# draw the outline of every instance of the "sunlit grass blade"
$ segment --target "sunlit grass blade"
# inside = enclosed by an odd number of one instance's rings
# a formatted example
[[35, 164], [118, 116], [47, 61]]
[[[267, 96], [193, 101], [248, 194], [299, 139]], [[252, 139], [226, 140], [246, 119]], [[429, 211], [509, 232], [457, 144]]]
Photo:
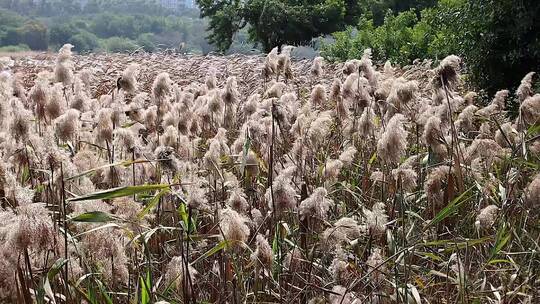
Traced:
[[141, 285], [140, 292], [140, 303], [142, 304], [146, 304], [150, 303], [150, 278], [150, 274], [147, 270], [146, 277], [147, 278], [139, 277], [140, 281], [140, 287]]
[[103, 300], [108, 304], [113, 304], [113, 302], [108, 293], [105, 289], [105, 287], [103, 283], [100, 280], [96, 279], [96, 282], [98, 286], [100, 294], [101, 294]]
[[492, 239], [491, 235], [483, 238], [475, 239], [471, 239], [463, 241], [449, 240], [441, 240], [426, 242], [422, 243], [423, 246], [430, 247], [445, 247], [444, 251], [448, 251], [450, 252], [468, 247], [471, 247], [486, 243]]
[[454, 199], [444, 208], [430, 221], [429, 221], [425, 227], [426, 228], [433, 226], [439, 223], [450, 216], [456, 213], [460, 206], [466, 202], [471, 198], [470, 193], [473, 187], [471, 187], [460, 195]]
[[185, 230], [186, 229], [189, 231], [188, 223], [189, 225], [189, 215], [186, 209], [186, 205], [183, 203], [181, 203], [178, 209], [178, 212], [182, 220], [182, 222]]
[[503, 223], [502, 225], [497, 232], [495, 243], [492, 249], [489, 260], [491, 262], [494, 257], [502, 250], [511, 238], [511, 231], [508, 230], [506, 223]]
[[251, 147], [251, 139], [248, 135], [244, 144], [243, 149], [242, 158], [240, 171], [243, 176], [244, 174], [244, 170], [246, 163], [246, 159], [249, 151]]
[[97, 302], [90, 292], [88, 293], [84, 292], [76, 283], [76, 285], [72, 285], [73, 289], [89, 303], [93, 304], [97, 304]]
[[70, 219], [71, 221], [76, 222], [98, 223], [102, 223], [109, 222], [116, 220], [116, 218], [112, 215], [108, 213], [99, 211], [94, 211], [90, 212], [84, 213]]
[[153, 209], [155, 208], [161, 198], [168, 193], [169, 193], [170, 189], [168, 188], [164, 188], [166, 189], [161, 189], [146, 205], [144, 209], [137, 215], [139, 219], [141, 219], [146, 215]]
[[128, 160], [114, 163], [110, 164], [107, 164], [94, 168], [84, 171], [76, 175], [64, 178], [64, 181], [68, 181], [76, 179], [93, 173], [99, 170], [117, 166], [120, 166], [127, 167], [133, 164], [144, 163], [151, 162], [148, 160], [144, 160], [138, 159], [140, 160]]
[[68, 181], [76, 179], [93, 173], [97, 171], [97, 170], [104, 169], [111, 167], [122, 165], [123, 162], [116, 162], [118, 163], [107, 164], [94, 168], [87, 170], [73, 176], [67, 177], [64, 178], [64, 181]]
[[75, 238], [76, 238], [86, 234], [94, 232], [98, 230], [110, 228], [120, 228], [120, 225], [119, 225], [115, 223], [107, 223], [107, 224], [82, 232], [72, 237]]
[[140, 193], [165, 189], [170, 187], [166, 184], [153, 184], [151, 185], [129, 186], [113, 188], [81, 196], [73, 198], [66, 200], [70, 202], [75, 202], [93, 200], [100, 200], [111, 199], [121, 197], [131, 196]]
[[59, 273], [62, 267], [69, 261], [63, 258], [60, 258], [52, 265], [47, 274], [47, 279], [52, 280], [53, 280], [55, 276]]
[[50, 283], [59, 272], [63, 266], [69, 261], [63, 258], [59, 258], [51, 267], [47, 273], [43, 286], [43, 288], [46, 294], [49, 298], [52, 303], [56, 303], [55, 297], [51, 287]]
[[192, 264], [196, 264], [201, 261], [205, 259], [210, 257], [220, 251], [224, 249], [228, 246], [228, 242], [225, 240], [223, 240], [215, 246], [206, 252], [194, 261], [193, 262]]
[[534, 136], [540, 133], [540, 123], [536, 123], [538, 124], [531, 125], [527, 130], [527, 135], [530, 136]]

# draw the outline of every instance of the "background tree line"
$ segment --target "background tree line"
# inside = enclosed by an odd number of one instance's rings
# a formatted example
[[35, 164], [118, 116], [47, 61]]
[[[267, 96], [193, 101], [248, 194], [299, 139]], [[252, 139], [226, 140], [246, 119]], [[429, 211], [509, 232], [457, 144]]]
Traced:
[[0, 7], [10, 10], [23, 15], [28, 15], [45, 17], [66, 16], [93, 14], [104, 12], [127, 14], [167, 15], [174, 14], [186, 16], [197, 17], [198, 13], [197, 9], [184, 8], [181, 12], [175, 12], [165, 8], [160, 5], [158, 0], [88, 0], [84, 1], [72, 0], [0, 0]]
[[470, 82], [478, 87], [487, 89], [491, 93], [498, 88], [515, 88], [526, 73], [540, 70], [540, 21], [538, 17], [540, 13], [540, 0], [439, 0], [437, 5], [421, 10], [409, 10], [396, 14], [390, 11], [386, 13], [383, 23], [377, 26], [375, 20], [366, 16], [361, 16], [357, 25], [333, 34], [334, 42], [323, 46], [322, 52], [329, 60], [340, 61], [360, 56], [363, 49], [372, 48], [375, 59], [382, 61], [386, 59], [402, 64], [409, 64], [416, 59], [441, 59], [449, 54], [456, 54], [464, 58]]
[[259, 45], [266, 51], [285, 44], [302, 45], [315, 38], [331, 34], [330, 42], [323, 43], [322, 54], [330, 61], [341, 61], [360, 57], [364, 49], [371, 48], [376, 61], [389, 60], [396, 63], [409, 64], [416, 59], [441, 59], [449, 54], [459, 55], [465, 60], [470, 83], [487, 90], [491, 93], [497, 88], [515, 88], [527, 71], [540, 71], [540, 1], [535, 0], [304, 0], [197, 0], [203, 17], [209, 17], [209, 40], [221, 51], [227, 50], [239, 30], [247, 28], [251, 42]]
[[89, 0], [83, 7], [78, 1], [66, 0], [44, 0], [37, 2], [30, 0], [0, 0], [0, 45], [4, 51], [57, 49], [65, 43], [73, 43], [77, 52], [88, 52], [93, 51], [130, 52], [140, 48], [150, 52], [154, 51], [158, 48], [179, 48], [182, 44], [183, 51], [197, 53], [207, 53], [215, 49], [205, 38], [206, 21], [199, 18], [197, 10], [190, 9], [179, 12], [167, 11], [152, 1], [144, 0]]

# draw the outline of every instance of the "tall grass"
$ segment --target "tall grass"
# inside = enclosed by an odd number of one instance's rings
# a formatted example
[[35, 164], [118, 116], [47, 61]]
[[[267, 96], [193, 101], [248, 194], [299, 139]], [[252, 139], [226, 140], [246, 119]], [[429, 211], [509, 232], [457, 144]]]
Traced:
[[[279, 55], [276, 49], [266, 57], [177, 57], [168, 54], [100, 55], [74, 56], [67, 45], [55, 57], [33, 56], [1, 61], [0, 88], [0, 239], [0, 302], [39, 303], [244, 303], [533, 303], [538, 302], [540, 174], [540, 96], [533, 91], [534, 74], [527, 74], [517, 92], [500, 91], [489, 105], [479, 104], [460, 76], [461, 59], [451, 55], [437, 64], [424, 62], [405, 67], [380, 66], [371, 61], [369, 49], [360, 59], [340, 64], [327, 64], [319, 57], [313, 61], [291, 61], [288, 48]], [[514, 96], [520, 107], [514, 120], [505, 109]]]

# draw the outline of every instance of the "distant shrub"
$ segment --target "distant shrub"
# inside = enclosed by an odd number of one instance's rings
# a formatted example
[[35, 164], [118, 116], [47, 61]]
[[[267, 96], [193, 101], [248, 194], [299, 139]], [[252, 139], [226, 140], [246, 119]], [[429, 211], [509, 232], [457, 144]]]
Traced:
[[0, 35], [0, 43], [3, 45], [17, 45], [21, 43], [21, 36], [20, 32], [18, 28], [12, 27], [5, 27]]
[[150, 33], [144, 33], [138, 36], [136, 43], [137, 41], [138, 46], [143, 48], [145, 51], [149, 52], [153, 52], [157, 49], [156, 44], [156, 38], [154, 34]]
[[372, 19], [361, 18], [357, 29], [350, 27], [341, 32], [337, 32], [333, 34], [334, 42], [330, 44], [323, 42], [322, 49], [322, 54], [328, 59], [332, 61], [342, 61], [354, 58], [360, 58], [365, 48], [372, 48], [374, 59], [379, 60], [391, 59], [392, 61], [404, 64], [409, 63], [413, 60], [426, 54], [427, 50], [427, 44], [424, 40], [423, 29], [415, 26], [419, 20], [414, 10], [399, 13], [396, 17], [390, 12], [386, 15], [384, 23], [380, 27], [375, 27]]
[[30, 51], [30, 48], [25, 44], [21, 44], [17, 45], [12, 45], [4, 46], [0, 47], [0, 53], [12, 53], [19, 52]]
[[86, 52], [95, 50], [99, 45], [99, 38], [95, 35], [89, 32], [83, 30], [79, 33], [73, 36], [67, 40], [70, 44], [74, 45], [74, 50], [80, 53], [81, 52]]
[[138, 48], [136, 44], [131, 40], [126, 38], [116, 37], [112, 37], [103, 41], [103, 45], [106, 51], [111, 52], [119, 52], [117, 53], [126, 52], [130, 52], [134, 51]]

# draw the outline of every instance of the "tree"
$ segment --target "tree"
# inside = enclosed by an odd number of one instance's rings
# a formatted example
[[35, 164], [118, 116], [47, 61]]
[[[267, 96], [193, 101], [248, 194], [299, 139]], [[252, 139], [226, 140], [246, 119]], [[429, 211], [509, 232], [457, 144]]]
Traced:
[[463, 31], [464, 38], [468, 38], [463, 46], [463, 54], [469, 67], [473, 71], [472, 80], [479, 85], [493, 91], [497, 88], [512, 88], [517, 86], [524, 75], [531, 71], [540, 71], [540, 24], [537, 19], [540, 14], [540, 1], [534, 0], [524, 0], [520, 1], [508, 0], [470, 0], [470, 4], [466, 8], [465, 18], [471, 18], [472, 22], [467, 22]]
[[50, 42], [53, 44], [62, 45], [66, 43], [73, 36], [77, 34], [78, 32], [77, 28], [70, 23], [63, 23], [61, 24], [57, 24], [53, 25], [50, 29]]
[[360, 57], [363, 50], [372, 47], [374, 59], [380, 61], [389, 60], [407, 65], [417, 58], [428, 58], [439, 60], [451, 54], [458, 55], [464, 59], [469, 83], [478, 88], [485, 89], [490, 95], [501, 88], [515, 89], [524, 75], [531, 71], [540, 71], [540, 24], [537, 17], [540, 13], [540, 0], [439, 0], [437, 6], [422, 10], [418, 19], [418, 12], [413, 10], [402, 12], [395, 16], [388, 12], [383, 23], [377, 27], [374, 20], [362, 17], [357, 29], [351, 29], [333, 34], [334, 40], [332, 44], [324, 45], [322, 54], [329, 60], [343, 60]]
[[17, 27], [23, 25], [25, 20], [22, 16], [19, 15], [14, 12], [8, 10], [0, 9], [0, 27], [4, 27], [6, 26], [13, 27]]
[[29, 46], [33, 50], [48, 50], [48, 32], [46, 27], [41, 23], [37, 21], [28, 21], [20, 30], [21, 36], [21, 40], [20, 42], [25, 44]]
[[209, 26], [210, 34], [207, 39], [223, 52], [229, 48], [236, 33], [241, 29], [248, 26], [250, 40], [261, 44], [265, 51], [270, 51], [273, 47], [285, 44], [299, 44], [308, 42], [313, 38], [323, 34], [331, 33], [344, 28], [348, 24], [357, 24], [358, 1], [346, 0], [312, 0], [308, 1], [288, 0], [196, 0], [201, 10], [201, 16], [210, 18]]
[[374, 25], [378, 26], [383, 24], [384, 21], [387, 16], [389, 11], [395, 14], [412, 9], [415, 9], [418, 14], [422, 9], [429, 7], [435, 6], [438, 1], [436, 0], [363, 0], [361, 3], [360, 8], [362, 15], [368, 18], [373, 20]]
[[83, 13], [88, 14], [95, 14], [99, 12], [100, 10], [100, 1], [96, 0], [89, 0], [83, 8]]
[[530, 71], [540, 71], [540, 24], [537, 19], [540, 14], [540, 1], [534, 0], [441, 0], [435, 12], [432, 11], [429, 23], [436, 30], [438, 39], [432, 48], [455, 53], [463, 57], [469, 72], [469, 80], [478, 87], [485, 89], [492, 94], [497, 90], [503, 88], [512, 89], [518, 86], [523, 76]]
[[4, 45], [16, 45], [20, 43], [21, 43], [21, 34], [19, 29], [10, 27], [5, 30], [5, 31], [2, 36], [1, 42], [3, 46]]

